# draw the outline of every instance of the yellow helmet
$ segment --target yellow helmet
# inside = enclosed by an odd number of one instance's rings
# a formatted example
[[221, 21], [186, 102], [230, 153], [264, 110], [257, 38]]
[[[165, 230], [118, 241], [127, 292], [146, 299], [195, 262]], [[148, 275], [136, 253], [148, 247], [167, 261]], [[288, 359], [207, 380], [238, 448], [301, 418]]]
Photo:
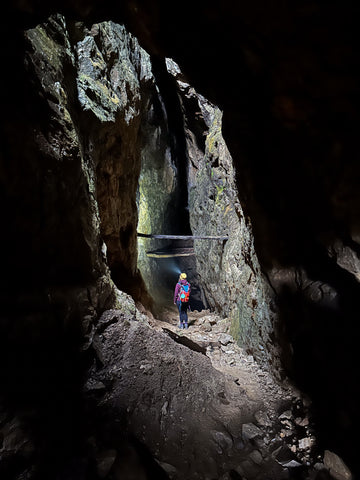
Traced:
[[180, 275], [180, 279], [186, 279], [187, 277], [186, 273], [181, 273]]

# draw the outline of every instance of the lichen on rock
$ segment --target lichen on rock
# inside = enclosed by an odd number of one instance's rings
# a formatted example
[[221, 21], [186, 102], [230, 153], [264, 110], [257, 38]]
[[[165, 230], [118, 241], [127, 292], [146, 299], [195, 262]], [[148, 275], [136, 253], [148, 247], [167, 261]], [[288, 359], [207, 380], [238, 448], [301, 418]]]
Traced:
[[[137, 226], [136, 194], [140, 165], [140, 151], [139, 128], [142, 111], [146, 110], [148, 101], [146, 84], [152, 79], [149, 56], [122, 26], [107, 22], [94, 25], [89, 31], [83, 24], [68, 22], [61, 14], [51, 16], [46, 22], [24, 32], [27, 43], [26, 65], [38, 92], [44, 115], [48, 116], [48, 122], [33, 122], [38, 152], [35, 169], [46, 172], [38, 189], [43, 192], [39, 212], [39, 222], [46, 220], [48, 228], [41, 228], [45, 238], [39, 238], [39, 244], [44, 243], [51, 252], [50, 263], [55, 276], [60, 274], [66, 277], [75, 269], [82, 278], [84, 291], [95, 289], [93, 315], [116, 303], [116, 290], [113, 282], [124, 289], [128, 283], [130, 292], [137, 299], [146, 298], [146, 292], [137, 268]], [[59, 231], [63, 232], [66, 242], [60, 243]], [[84, 316], [88, 317], [88, 308], [84, 305]], [[36, 175], [40, 183], [43, 177]], [[110, 279], [110, 269], [114, 273]]]
[[128, 126], [140, 114], [141, 98], [140, 83], [152, 78], [150, 60], [149, 56], [138, 44], [137, 40], [120, 25], [110, 22], [103, 22], [92, 27], [91, 31], [87, 32], [83, 40], [77, 43], [76, 48], [79, 74], [77, 79], [78, 97], [84, 110], [91, 110], [100, 121], [114, 121], [120, 113]]

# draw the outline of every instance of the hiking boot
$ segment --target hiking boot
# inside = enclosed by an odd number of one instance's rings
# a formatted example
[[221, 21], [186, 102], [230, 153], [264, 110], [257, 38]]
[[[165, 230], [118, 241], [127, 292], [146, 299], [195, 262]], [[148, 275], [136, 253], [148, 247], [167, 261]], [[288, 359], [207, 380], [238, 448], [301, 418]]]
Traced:
[[187, 329], [188, 329], [188, 324], [186, 322], [184, 328]]
[[179, 328], [182, 329], [184, 328], [183, 324], [181, 323], [180, 322]]

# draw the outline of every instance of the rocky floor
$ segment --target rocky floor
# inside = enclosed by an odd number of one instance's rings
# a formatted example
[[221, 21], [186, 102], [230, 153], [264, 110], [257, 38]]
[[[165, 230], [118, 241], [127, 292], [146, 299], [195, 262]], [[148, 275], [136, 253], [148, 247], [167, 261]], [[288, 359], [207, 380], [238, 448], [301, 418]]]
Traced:
[[[45, 413], [35, 409], [17, 412], [0, 405], [0, 478], [12, 480], [41, 480], [51, 478], [58, 480], [245, 480], [349, 480], [353, 478], [348, 468], [334, 452], [320, 450], [311, 416], [310, 401], [286, 381], [278, 382], [235, 342], [229, 333], [227, 321], [207, 311], [189, 313], [189, 329], [179, 330], [177, 308], [164, 310], [158, 319], [135, 308], [129, 303], [128, 311], [111, 310], [105, 311], [95, 327], [91, 350], [93, 359], [87, 375], [78, 407], [74, 410], [73, 398], [65, 399], [67, 407], [63, 412], [50, 408], [39, 430], [39, 420]], [[37, 438], [29, 429], [30, 422], [38, 431]], [[51, 397], [46, 405], [55, 405]]]
[[352, 478], [351, 472], [338, 456], [332, 452], [321, 452], [317, 444], [316, 428], [311, 419], [311, 401], [286, 380], [278, 382], [235, 342], [229, 332], [229, 322], [208, 311], [189, 312], [189, 329], [179, 329], [177, 308], [162, 311], [159, 319], [153, 319], [151, 325], [157, 330], [166, 332], [177, 342], [195, 350], [203, 352], [211, 361], [213, 367], [239, 386], [239, 390], [248, 398], [255, 412], [253, 422], [243, 425], [243, 437], [251, 442], [255, 449], [249, 453], [248, 458], [236, 470], [240, 477], [225, 475], [221, 478], [269, 478], [267, 473], [260, 473], [262, 468], [266, 471], [266, 455], [269, 454], [284, 469], [277, 472], [278, 478], [321, 479], [332, 478], [343, 480]]

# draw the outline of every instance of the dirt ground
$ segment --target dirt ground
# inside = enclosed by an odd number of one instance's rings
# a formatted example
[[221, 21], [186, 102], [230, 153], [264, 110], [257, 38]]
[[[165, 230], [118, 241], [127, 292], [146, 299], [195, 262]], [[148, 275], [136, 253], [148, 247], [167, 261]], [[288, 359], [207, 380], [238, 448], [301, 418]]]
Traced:
[[[208, 310], [188, 312], [189, 329], [180, 329], [177, 307], [164, 309], [157, 319], [151, 320], [151, 324], [157, 331], [165, 331], [178, 343], [187, 345], [191, 348], [200, 347], [210, 360], [213, 367], [242, 388], [247, 397], [253, 401], [259, 408], [265, 404], [270, 412], [275, 413], [281, 404], [286, 403], [295, 397], [302, 395], [293, 386], [284, 382], [280, 385], [270, 374], [259, 366], [252, 356], [247, 354], [244, 350], [235, 343], [229, 332], [229, 323], [227, 319], [222, 319]], [[186, 341], [186, 339], [191, 340], [195, 344]]]
[[208, 311], [189, 312], [189, 329], [178, 329], [178, 309], [174, 308], [164, 309], [158, 318], [144, 315], [141, 321], [128, 318], [118, 311], [107, 311], [100, 320], [93, 343], [100, 363], [91, 376], [91, 381], [103, 384], [106, 391], [99, 404], [110, 413], [111, 421], [122, 423], [128, 432], [140, 440], [157, 460], [171, 480], [202, 479], [206, 480], [239, 478], [247, 480], [315, 479], [314, 465], [322, 466], [310, 417], [308, 400], [287, 381], [279, 383], [236, 343], [229, 333], [228, 321]]

